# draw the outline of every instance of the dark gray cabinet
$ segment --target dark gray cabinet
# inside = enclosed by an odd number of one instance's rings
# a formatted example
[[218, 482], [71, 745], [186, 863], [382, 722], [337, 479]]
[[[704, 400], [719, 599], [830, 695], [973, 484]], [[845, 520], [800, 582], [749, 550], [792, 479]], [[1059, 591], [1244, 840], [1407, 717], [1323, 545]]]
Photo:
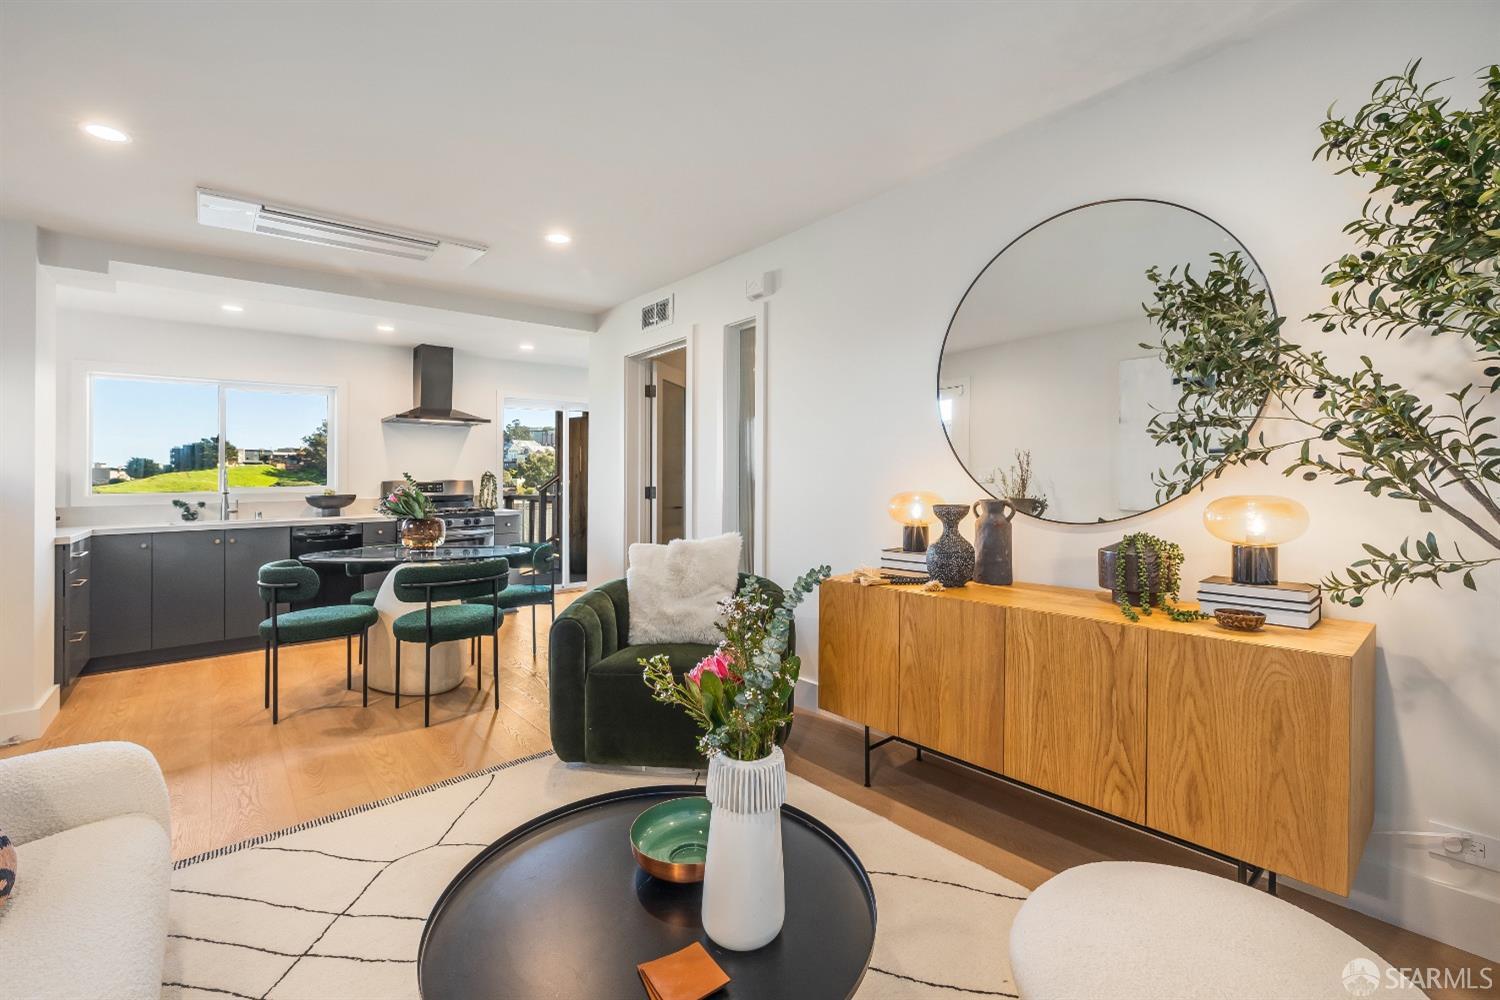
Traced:
[[259, 596], [256, 580], [259, 567], [269, 562], [290, 558], [290, 529], [267, 527], [260, 528], [227, 529], [224, 533], [224, 638], [230, 640], [257, 637], [259, 624], [265, 617], [264, 603]]
[[368, 546], [393, 544], [395, 540], [395, 521], [370, 522], [365, 523], [362, 528], [362, 546]]
[[155, 534], [152, 538], [151, 601], [151, 649], [165, 649], [223, 640], [225, 624], [225, 581], [224, 532], [219, 530], [190, 530]]
[[153, 602], [153, 536], [144, 534], [98, 535], [88, 541], [91, 547], [90, 600], [90, 656], [97, 657], [142, 652], [152, 648]]
[[71, 684], [81, 672], [91, 655], [91, 593], [92, 557], [89, 540], [84, 540], [55, 546], [56, 585], [55, 589], [56, 627], [54, 658], [55, 683], [65, 686]]

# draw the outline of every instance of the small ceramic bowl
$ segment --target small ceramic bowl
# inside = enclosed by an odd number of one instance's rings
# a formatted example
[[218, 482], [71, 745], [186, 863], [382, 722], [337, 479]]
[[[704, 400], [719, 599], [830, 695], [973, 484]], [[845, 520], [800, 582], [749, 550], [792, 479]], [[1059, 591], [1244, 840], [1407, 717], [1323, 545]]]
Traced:
[[701, 882], [704, 876], [710, 816], [710, 804], [706, 798], [687, 796], [661, 802], [642, 812], [633, 822], [630, 832], [632, 850], [638, 865], [650, 875], [670, 882], [685, 883]]
[[1263, 613], [1237, 608], [1219, 608], [1214, 613], [1214, 617], [1217, 623], [1222, 627], [1230, 630], [1248, 632], [1258, 631], [1264, 626], [1266, 618]]

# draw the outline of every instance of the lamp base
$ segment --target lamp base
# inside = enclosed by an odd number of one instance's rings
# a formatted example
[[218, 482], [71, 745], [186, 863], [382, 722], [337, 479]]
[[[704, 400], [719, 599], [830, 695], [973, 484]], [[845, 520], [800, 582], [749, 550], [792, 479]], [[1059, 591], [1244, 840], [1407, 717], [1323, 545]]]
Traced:
[[928, 547], [928, 527], [925, 523], [916, 525], [907, 525], [903, 526], [902, 550], [906, 552], [924, 552]]
[[1231, 577], [1234, 583], [1265, 585], [1278, 583], [1278, 550], [1276, 546], [1234, 545], [1232, 549], [1232, 568]]

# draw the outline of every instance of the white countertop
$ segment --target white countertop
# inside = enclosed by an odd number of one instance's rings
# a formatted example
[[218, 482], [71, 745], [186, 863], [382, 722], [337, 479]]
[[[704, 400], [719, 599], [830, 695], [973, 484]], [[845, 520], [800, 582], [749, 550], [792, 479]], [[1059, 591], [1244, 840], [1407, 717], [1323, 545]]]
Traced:
[[[111, 535], [189, 531], [328, 525], [343, 523], [370, 523], [394, 520], [384, 515], [367, 514], [363, 515], [328, 517], [315, 516], [294, 518], [238, 518], [230, 520], [217, 520], [201, 519], [190, 522], [176, 520], [153, 523], [59, 526], [55, 532], [54, 544], [69, 544], [98, 535]], [[519, 517], [520, 511], [501, 509], [494, 512], [498, 520], [512, 516]]]

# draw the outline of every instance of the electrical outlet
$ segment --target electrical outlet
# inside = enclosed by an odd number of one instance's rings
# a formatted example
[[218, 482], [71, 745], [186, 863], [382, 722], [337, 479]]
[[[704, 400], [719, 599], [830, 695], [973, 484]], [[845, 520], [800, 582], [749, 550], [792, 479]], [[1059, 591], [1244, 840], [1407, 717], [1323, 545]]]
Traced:
[[1500, 872], [1500, 838], [1474, 832], [1434, 821], [1430, 825], [1438, 832], [1458, 838], [1459, 842], [1458, 850], [1448, 850], [1449, 840], [1430, 850], [1432, 855]]

